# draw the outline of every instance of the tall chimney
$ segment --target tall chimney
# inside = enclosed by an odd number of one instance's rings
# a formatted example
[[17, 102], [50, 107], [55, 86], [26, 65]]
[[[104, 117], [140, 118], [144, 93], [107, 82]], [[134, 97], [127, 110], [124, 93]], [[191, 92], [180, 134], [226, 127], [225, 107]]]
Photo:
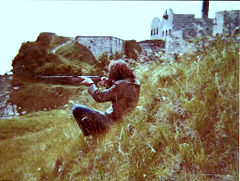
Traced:
[[202, 18], [208, 18], [209, 4], [209, 0], [203, 0], [202, 13]]

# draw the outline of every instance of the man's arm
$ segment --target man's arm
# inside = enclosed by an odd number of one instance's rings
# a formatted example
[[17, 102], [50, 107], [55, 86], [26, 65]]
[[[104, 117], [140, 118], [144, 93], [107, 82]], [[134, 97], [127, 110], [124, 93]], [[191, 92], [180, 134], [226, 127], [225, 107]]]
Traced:
[[100, 102], [115, 101], [120, 97], [121, 97], [122, 93], [120, 90], [120, 89], [119, 85], [115, 83], [114, 85], [107, 89], [103, 91], [101, 91], [97, 88], [95, 84], [93, 84], [90, 86], [88, 91], [91, 96], [93, 97], [96, 102]]
[[97, 77], [96, 79], [94, 75], [94, 77], [92, 76], [88, 77], [90, 76], [83, 76], [79, 77], [74, 77], [70, 80], [72, 80], [72, 82], [76, 83], [80, 83], [82, 85], [89, 86], [94, 83], [95, 84], [99, 82], [99, 85], [102, 86], [107, 87], [108, 89], [109, 82], [107, 78], [105, 77], [101, 77], [95, 76]]
[[77, 77], [73, 77], [71, 80], [75, 83], [81, 83], [81, 85], [90, 86], [92, 84], [94, 84], [93, 80], [87, 77], [83, 78], [85, 79]]

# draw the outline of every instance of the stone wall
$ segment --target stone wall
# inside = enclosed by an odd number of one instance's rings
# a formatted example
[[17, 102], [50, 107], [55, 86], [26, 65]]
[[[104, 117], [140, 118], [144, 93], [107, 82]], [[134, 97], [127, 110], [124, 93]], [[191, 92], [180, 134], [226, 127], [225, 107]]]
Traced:
[[174, 31], [170, 37], [170, 38], [174, 37], [178, 37], [180, 39], [184, 38], [183, 37], [183, 30], [177, 30], [179, 31]]
[[142, 54], [146, 54], [146, 52], [150, 50], [152, 52], [157, 52], [162, 50], [165, 49], [165, 41], [161, 40], [147, 40], [143, 41], [140, 41], [139, 44], [142, 49]]
[[231, 11], [221, 11], [216, 13], [216, 16], [214, 22], [213, 31], [213, 35], [216, 36], [218, 34], [232, 34], [233, 30], [240, 25], [240, 10], [233, 10]]
[[160, 19], [157, 17], [155, 17], [152, 22], [151, 25], [151, 39], [159, 39], [160, 38], [159, 29]]
[[204, 18], [196, 18], [194, 24], [196, 28], [195, 29], [196, 32], [198, 37], [200, 37], [208, 35], [212, 35], [213, 29], [213, 23], [214, 19]]
[[123, 52], [124, 50], [123, 48], [124, 40], [115, 37], [109, 36], [77, 36], [76, 39], [79, 43], [87, 47], [93, 54], [96, 58], [102, 54], [102, 53], [107, 52], [109, 55], [116, 52]]
[[179, 38], [180, 37], [176, 37], [173, 36], [169, 37], [167, 42], [166, 43], [166, 53], [169, 54], [177, 54], [191, 52], [195, 52], [197, 50], [194, 44]]
[[173, 31], [181, 30], [182, 29], [192, 27], [192, 24], [195, 20], [195, 18], [193, 14], [173, 14], [173, 23], [172, 21], [173, 27]]

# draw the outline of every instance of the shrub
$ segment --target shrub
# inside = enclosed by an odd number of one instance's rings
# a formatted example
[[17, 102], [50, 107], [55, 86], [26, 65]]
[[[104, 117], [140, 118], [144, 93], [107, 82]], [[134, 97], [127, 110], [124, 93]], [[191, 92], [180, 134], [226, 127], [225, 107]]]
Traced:
[[128, 40], [130, 41], [125, 41], [124, 44], [124, 50], [126, 57], [131, 59], [131, 58], [135, 60], [137, 60], [142, 50], [138, 43], [134, 40]]
[[102, 53], [97, 59], [97, 63], [94, 65], [92, 70], [91, 71], [91, 72], [93, 75], [106, 76], [106, 74], [108, 70], [108, 66], [110, 62], [109, 63], [108, 53], [106, 52]]
[[25, 42], [27, 43], [23, 43], [17, 55], [14, 59], [12, 63], [13, 68], [13, 72], [15, 76], [30, 77], [34, 76], [35, 72], [34, 72], [36, 68], [40, 67], [46, 63], [50, 62], [54, 63], [58, 63], [61, 62], [58, 56], [55, 55], [47, 52], [46, 48], [39, 42]]
[[123, 53], [119, 52], [114, 52], [116, 53], [112, 54], [109, 56], [109, 60], [117, 60], [122, 58], [123, 57]]
[[62, 64], [51, 63], [47, 63], [42, 66], [35, 69], [34, 72], [38, 75], [69, 75], [81, 75], [82, 73], [81, 68], [66, 64], [60, 63]]
[[67, 45], [60, 48], [56, 51], [56, 54], [60, 55], [66, 58], [71, 61], [76, 60], [85, 62], [91, 64], [95, 64], [96, 62], [96, 60], [92, 53], [87, 47], [83, 45], [78, 43], [79, 42], [72, 42], [74, 43], [67, 44]]

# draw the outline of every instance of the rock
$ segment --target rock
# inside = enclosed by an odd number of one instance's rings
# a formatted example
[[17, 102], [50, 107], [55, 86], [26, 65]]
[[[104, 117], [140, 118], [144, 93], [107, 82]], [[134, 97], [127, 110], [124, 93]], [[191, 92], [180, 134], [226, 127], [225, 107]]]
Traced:
[[72, 100], [69, 100], [70, 105], [71, 104], [75, 104], [76, 103]]
[[240, 27], [238, 26], [233, 30], [232, 35], [234, 36], [235, 35], [239, 35], [240, 33]]
[[142, 53], [144, 56], [149, 56], [153, 51], [151, 49], [147, 48], [148, 49], [144, 49]]

